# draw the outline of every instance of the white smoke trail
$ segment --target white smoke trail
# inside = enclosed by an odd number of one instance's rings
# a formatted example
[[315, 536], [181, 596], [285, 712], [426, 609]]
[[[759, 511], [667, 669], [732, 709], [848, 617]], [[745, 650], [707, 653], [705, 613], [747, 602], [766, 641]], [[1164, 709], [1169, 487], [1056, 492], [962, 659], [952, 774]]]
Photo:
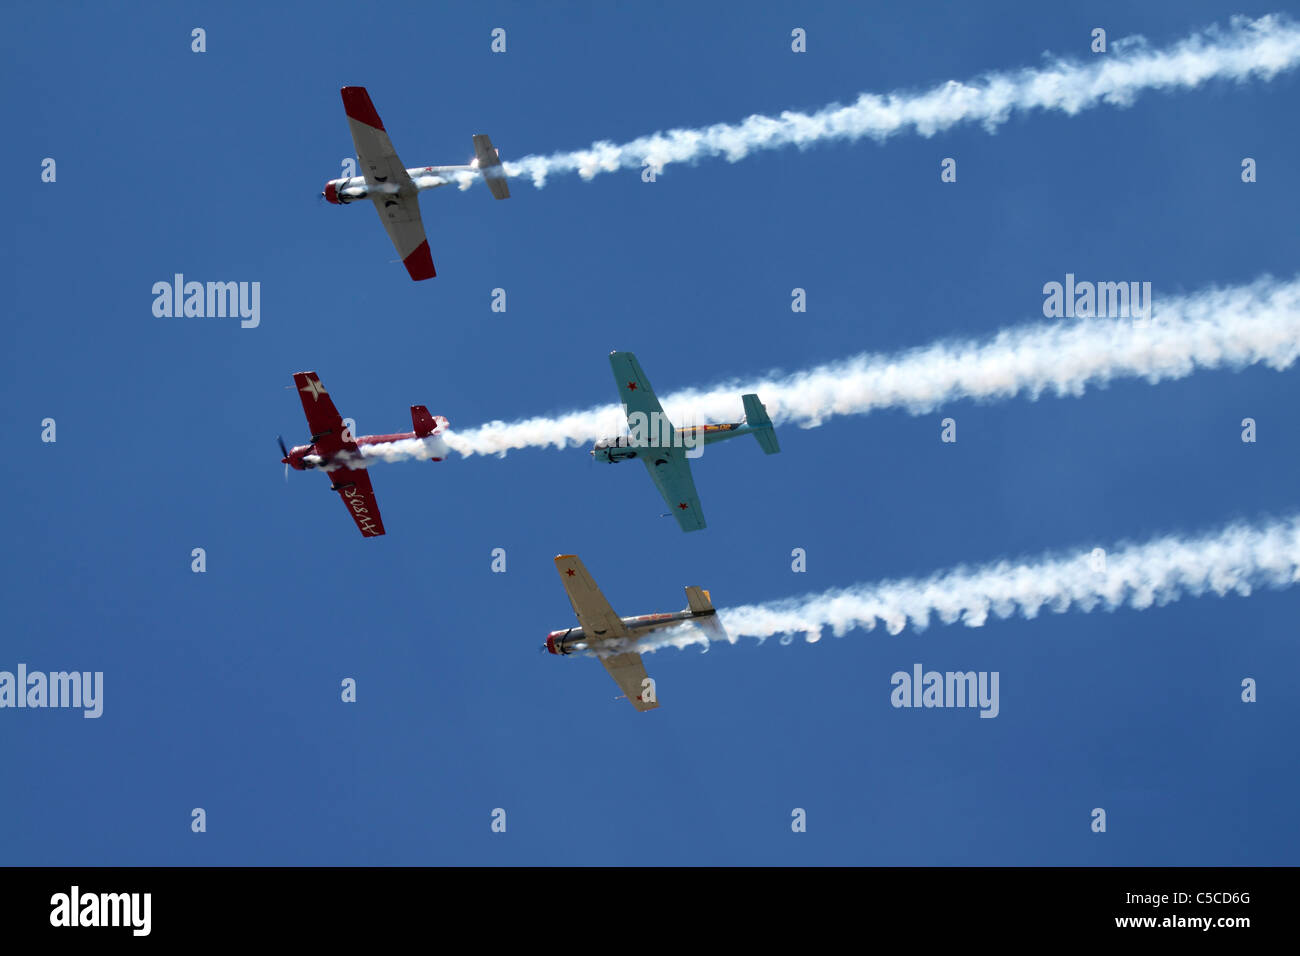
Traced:
[[[1042, 393], [1073, 397], [1118, 378], [1139, 378], [1151, 383], [1182, 378], [1198, 369], [1241, 368], [1260, 363], [1278, 371], [1292, 366], [1300, 352], [1300, 279], [1282, 282], [1266, 277], [1246, 286], [1201, 291], [1192, 295], [1156, 301], [1151, 321], [1083, 319], [1029, 325], [1004, 331], [985, 341], [943, 342], [891, 356], [866, 354], [789, 375], [732, 381], [712, 388], [674, 393], [662, 399], [668, 417], [678, 425], [739, 418], [741, 392], [757, 392], [774, 423], [814, 428], [836, 416], [865, 414], [884, 408], [901, 408], [918, 415], [952, 401], [1005, 399], [1022, 394], [1035, 401]], [[446, 446], [462, 455], [499, 454], [527, 447], [567, 447], [622, 433], [627, 426], [619, 405], [606, 405], [549, 417], [539, 417], [508, 423], [496, 421], [479, 427], [444, 433]], [[367, 454], [390, 461], [438, 455], [425, 439], [368, 448]]]
[[393, 462], [417, 459], [445, 459], [450, 451], [441, 433], [422, 438], [410, 438], [391, 442], [362, 446], [360, 459], [348, 463], [353, 466], [369, 467], [370, 464], [378, 462]]
[[[1056, 59], [1043, 68], [987, 74], [971, 83], [951, 81], [924, 92], [864, 93], [850, 106], [833, 105], [810, 114], [788, 111], [776, 116], [752, 115], [738, 124], [718, 124], [700, 129], [673, 129], [622, 144], [600, 141], [583, 150], [528, 157], [503, 164], [507, 176], [529, 177], [539, 189], [550, 175], [576, 172], [584, 179], [623, 168], [662, 167], [719, 155], [734, 163], [753, 151], [794, 146], [805, 148], [826, 141], [871, 138], [879, 142], [909, 129], [926, 138], [964, 122], [977, 122], [990, 133], [1016, 113], [1056, 109], [1070, 116], [1101, 103], [1126, 107], [1142, 91], [1192, 89], [1211, 80], [1269, 79], [1300, 64], [1300, 27], [1284, 15], [1272, 14], [1254, 20], [1235, 16], [1226, 30], [1214, 26], [1163, 49], [1150, 49], [1141, 36], [1111, 42], [1109, 52], [1085, 63]], [[460, 188], [467, 188], [474, 178], [464, 177]]]
[[[1204, 594], [1249, 596], [1254, 588], [1284, 588], [1300, 581], [1300, 514], [1259, 527], [1237, 524], [1213, 534], [1192, 538], [1168, 536], [1143, 544], [1127, 545], [1106, 554], [1101, 567], [1091, 549], [1018, 561], [1002, 561], [974, 568], [961, 567], [925, 578], [888, 581], [762, 604], [718, 610], [731, 644], [746, 636], [763, 642], [769, 636], [803, 634], [807, 642], [817, 642], [828, 627], [837, 638], [852, 630], [872, 631], [879, 623], [891, 634], [899, 634], [907, 625], [920, 632], [935, 618], [941, 623], [983, 627], [991, 614], [1003, 620], [1017, 614], [1032, 620], [1043, 609], [1058, 613], [1127, 607], [1138, 610]], [[686, 626], [649, 635], [634, 646], [641, 653], [668, 646], [710, 645], [708, 636], [694, 627]]]
[[441, 433], [421, 438], [410, 438], [389, 442], [361, 445], [357, 452], [339, 451], [326, 463], [320, 466], [321, 470], [329, 473], [343, 469], [365, 469], [382, 462], [396, 462], [413, 460], [446, 459], [449, 449]]

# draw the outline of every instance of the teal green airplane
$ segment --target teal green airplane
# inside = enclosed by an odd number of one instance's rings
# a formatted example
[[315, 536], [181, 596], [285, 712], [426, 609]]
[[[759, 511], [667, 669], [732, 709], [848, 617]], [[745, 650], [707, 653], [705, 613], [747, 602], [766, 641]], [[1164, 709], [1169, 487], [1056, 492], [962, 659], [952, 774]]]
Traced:
[[675, 428], [665, 414], [633, 352], [612, 351], [610, 362], [629, 425], [629, 435], [598, 440], [590, 451], [594, 459], [611, 463], [637, 458], [644, 462], [655, 484], [683, 530], [687, 532], [703, 529], [706, 525], [691, 473], [689, 458], [698, 457], [704, 446], [745, 434], [753, 434], [766, 455], [778, 453], [780, 449], [771, 420], [756, 394], [741, 395], [746, 420], [740, 422]]

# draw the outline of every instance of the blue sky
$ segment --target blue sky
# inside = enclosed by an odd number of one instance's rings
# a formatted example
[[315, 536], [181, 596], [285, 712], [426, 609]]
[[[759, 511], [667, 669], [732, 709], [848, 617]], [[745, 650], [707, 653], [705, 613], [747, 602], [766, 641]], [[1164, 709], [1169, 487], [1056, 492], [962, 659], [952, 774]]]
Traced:
[[[274, 436], [308, 438], [290, 374], [314, 369], [362, 433], [406, 431], [413, 402], [464, 426], [615, 401], [606, 353], [633, 349], [660, 393], [1041, 321], [1042, 283], [1076, 276], [1153, 281], [1156, 297], [1295, 273], [1297, 77], [1141, 97], [1129, 108], [1015, 117], [992, 135], [975, 127], [670, 168], [651, 185], [635, 171], [514, 186], [510, 201], [440, 188], [420, 200], [439, 278], [412, 284], [368, 208], [324, 206], [316, 196], [352, 148], [337, 88], [366, 85], [406, 165], [467, 162], [473, 133], [489, 132], [505, 159], [838, 101], [1040, 63], [1043, 51], [1085, 57], [1092, 27], [1165, 45], [1233, 13], [1260, 15], [1289, 5], [961, 3], [753, 5], [743, 18], [721, 4], [396, 6], [382, 16], [327, 2], [289, 9], [172, 4], [11, 11], [2, 45], [10, 131], [1, 435], [16, 460], [0, 589], [6, 610], [0, 669], [104, 671], [104, 713], [0, 710], [6, 864], [1296, 864], [1297, 592], [1186, 600], [1160, 609], [1056, 615], [924, 630], [661, 652], [646, 658], [663, 706], [637, 715], [594, 661], [538, 655], [545, 632], [573, 622], [550, 558], [577, 552], [623, 615], [682, 608], [684, 584], [707, 586], [721, 608], [1063, 547], [1087, 547], [1292, 514], [1298, 465], [1295, 371], [1206, 372], [1158, 387], [1127, 380], [1078, 398], [955, 403], [929, 415], [890, 411], [780, 432], [781, 456], [741, 440], [710, 451], [694, 468], [709, 529], [681, 534], [640, 467], [593, 467], [584, 448], [376, 467], [372, 474], [388, 535], [363, 541], [320, 475], [282, 475]], [[891, 708], [889, 674], [914, 665], [1001, 673], [1001, 715]], [[189, 279], [261, 282], [261, 324], [153, 317], [151, 285], [180, 271]], [[939, 183], [939, 160], [958, 158], [958, 183]], [[1258, 159], [1259, 182], [1240, 183], [1241, 157]], [[808, 314], [790, 313], [791, 288], [808, 289]], [[1238, 700], [1245, 676], [1259, 680], [1258, 704]], [[958, 420], [957, 444], [939, 442], [943, 416]], [[808, 53], [789, 52], [794, 26], [808, 30]], [[507, 29], [507, 53], [489, 53], [492, 28]], [[1108, 833], [1090, 833], [1090, 811], [1107, 809]], [[358, 681], [358, 703], [339, 701], [342, 678]], [[1239, 441], [1245, 416], [1258, 420], [1259, 441]], [[491, 573], [491, 549], [506, 548], [507, 573]], [[207, 833], [190, 832], [193, 807], [207, 810]], [[194, 26], [207, 30], [207, 53], [190, 52]], [[206, 549], [207, 573], [190, 572], [192, 548]], [[57, 182], [39, 181], [45, 156], [57, 159]], [[794, 547], [807, 549], [807, 573], [790, 571]], [[790, 832], [794, 807], [807, 810], [807, 833]], [[39, 441], [45, 417], [57, 420], [57, 443]], [[496, 287], [507, 289], [508, 312], [489, 310]], [[496, 807], [507, 810], [507, 833], [489, 830]]]

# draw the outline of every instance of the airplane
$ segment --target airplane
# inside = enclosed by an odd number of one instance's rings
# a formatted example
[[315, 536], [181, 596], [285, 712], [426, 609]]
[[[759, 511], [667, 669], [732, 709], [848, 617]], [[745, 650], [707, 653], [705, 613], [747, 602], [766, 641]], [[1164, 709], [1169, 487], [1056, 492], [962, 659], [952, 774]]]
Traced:
[[[331, 477], [331, 490], [338, 492], [364, 538], [376, 537], [386, 534], [367, 469], [348, 467], [361, 457], [360, 449], [366, 446], [406, 439], [440, 436], [448, 426], [448, 420], [441, 416], [432, 416], [424, 405], [412, 405], [410, 409], [414, 432], [353, 438], [315, 372], [300, 372], [293, 375], [311, 434], [310, 443], [287, 449], [282, 436], [279, 440], [286, 477], [290, 467], [300, 471], [322, 469]], [[430, 458], [436, 462], [443, 461], [443, 455]]]
[[599, 439], [589, 452], [595, 460], [612, 463], [640, 457], [683, 531], [702, 530], [706, 525], [692, 477], [687, 453], [690, 449], [746, 434], [753, 434], [766, 454], [778, 453], [780, 449], [771, 420], [756, 394], [741, 395], [746, 420], [736, 423], [713, 424], [677, 429], [667, 418], [633, 352], [611, 351], [609, 359], [631, 431], [629, 436]]
[[365, 87], [342, 87], [341, 93], [359, 163], [363, 171], [363, 176], [335, 179], [326, 183], [321, 195], [331, 204], [342, 205], [367, 197], [372, 199], [382, 222], [413, 281], [434, 278], [436, 274], [420, 214], [418, 199], [419, 191], [459, 181], [459, 174], [478, 172], [482, 174], [493, 197], [499, 200], [509, 198], [510, 194], [498, 152], [486, 134], [473, 135], [475, 158], [469, 165], [435, 166], [405, 169], [399, 159]]
[[[581, 650], [597, 651], [605, 644], [630, 644], [655, 631], [692, 621], [702, 628], [715, 640], [726, 636], [707, 590], [692, 586], [685, 587], [689, 607], [681, 611], [620, 618], [613, 610], [577, 555], [560, 555], [553, 559], [580, 626], [550, 632], [543, 647], [551, 654], [568, 655]], [[657, 696], [647, 693], [650, 685], [640, 654], [633, 649], [601, 656], [602, 663], [637, 711], [643, 712], [659, 707]]]

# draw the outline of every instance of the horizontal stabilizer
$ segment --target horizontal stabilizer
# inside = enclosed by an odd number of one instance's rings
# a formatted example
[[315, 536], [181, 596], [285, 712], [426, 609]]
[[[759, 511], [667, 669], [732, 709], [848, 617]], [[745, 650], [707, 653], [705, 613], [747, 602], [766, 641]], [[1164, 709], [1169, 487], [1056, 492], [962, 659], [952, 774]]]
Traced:
[[778, 453], [780, 449], [774, 430], [773, 425], [763, 405], [756, 394], [747, 394], [742, 396], [747, 425], [756, 430], [753, 433], [761, 447], [766, 454]]
[[727, 634], [711, 602], [710, 592], [701, 588], [689, 585], [685, 589], [690, 610], [695, 614], [691, 622], [704, 631], [711, 641], [718, 641], [727, 640]]
[[697, 613], [713, 610], [710, 597], [709, 592], [698, 587], [688, 585], [685, 589], [690, 610]]
[[483, 176], [494, 198], [505, 199], [510, 197], [508, 185], [497, 149], [493, 146], [487, 134], [474, 134], [473, 140], [478, 169]]
[[[414, 432], [417, 438], [425, 438], [435, 434], [446, 428], [448, 424], [447, 419], [441, 416], [432, 416], [424, 405], [412, 405], [410, 410]], [[430, 457], [432, 461], [438, 462], [443, 459], [439, 457]]]
[[432, 434], [438, 429], [439, 424], [424, 405], [412, 405], [410, 409], [414, 431], [417, 437], [422, 438]]

